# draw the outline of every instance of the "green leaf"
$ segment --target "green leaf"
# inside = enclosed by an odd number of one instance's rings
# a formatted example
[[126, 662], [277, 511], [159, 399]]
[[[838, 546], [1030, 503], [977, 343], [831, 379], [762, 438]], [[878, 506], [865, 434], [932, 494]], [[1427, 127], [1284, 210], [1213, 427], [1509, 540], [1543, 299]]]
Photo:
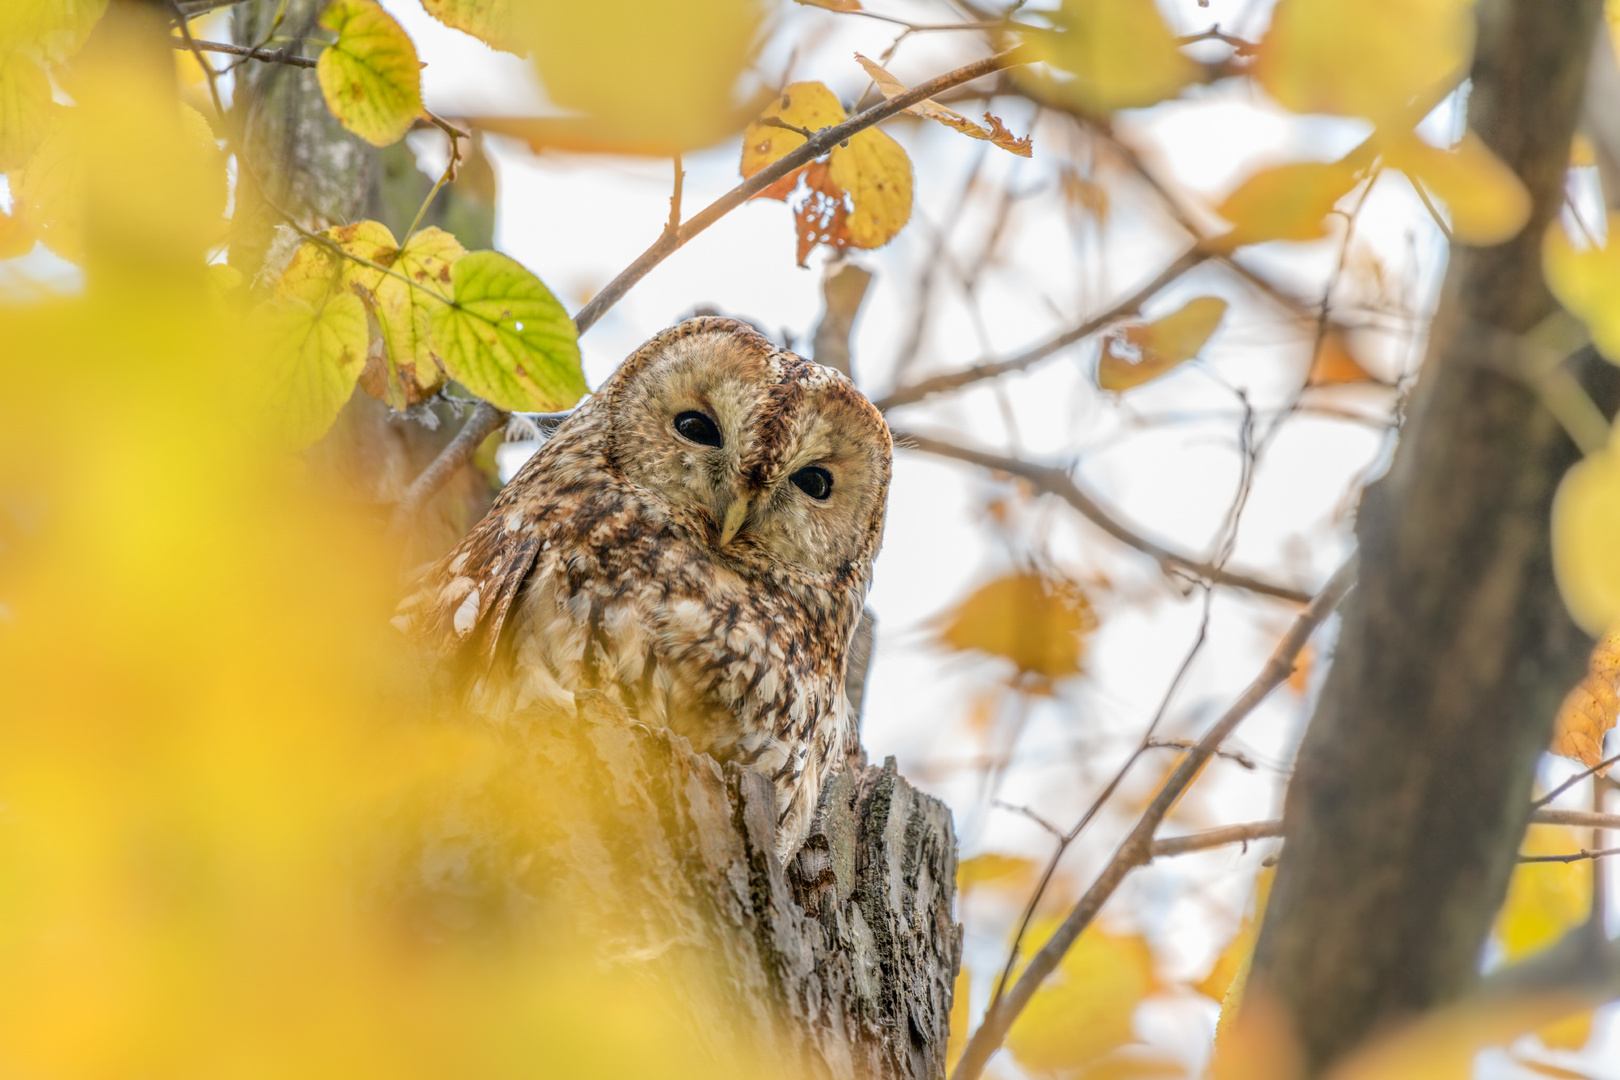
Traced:
[[323, 51], [317, 65], [317, 75], [327, 105], [344, 127], [374, 145], [385, 146], [400, 140], [422, 110], [420, 67], [414, 46], [399, 24], [373, 0], [333, 0], [321, 17], [321, 25], [338, 34], [338, 40]]
[[310, 444], [326, 432], [350, 396], [366, 360], [370, 332], [365, 307], [357, 296], [339, 291], [318, 309], [301, 300], [289, 298], [273, 299], [260, 309], [261, 328], [270, 360], [268, 402], [288, 443], [298, 448]]
[[49, 81], [43, 69], [31, 59], [19, 53], [0, 55], [0, 172], [16, 169], [24, 164], [43, 140], [49, 119], [52, 96]]
[[586, 392], [573, 321], [541, 281], [517, 262], [496, 252], [486, 251], [464, 255], [452, 268], [455, 303], [429, 310], [429, 324], [433, 342], [448, 373], [478, 395], [504, 410], [553, 411], [570, 407]]
[[345, 280], [358, 289], [380, 324], [385, 347], [385, 366], [366, 368], [361, 383], [371, 395], [400, 410], [431, 397], [446, 380], [432, 340], [429, 320], [433, 309], [446, 306], [452, 294], [452, 268], [467, 252], [453, 235], [434, 227], [416, 232], [402, 249], [396, 248], [392, 235], [379, 223], [366, 222], [373, 232], [368, 238], [376, 245], [371, 251], [356, 251], [416, 283], [351, 262], [344, 265]]
[[522, 55], [526, 51], [514, 31], [510, 0], [421, 0], [428, 13], [447, 25], [476, 37], [495, 48]]

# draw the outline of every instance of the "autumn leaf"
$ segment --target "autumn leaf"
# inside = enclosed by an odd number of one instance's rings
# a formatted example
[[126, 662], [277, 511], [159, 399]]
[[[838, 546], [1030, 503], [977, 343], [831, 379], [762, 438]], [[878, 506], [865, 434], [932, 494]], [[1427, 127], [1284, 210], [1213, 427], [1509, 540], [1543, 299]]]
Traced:
[[820, 8], [831, 11], [844, 13], [862, 11], [862, 4], [857, 0], [794, 0], [798, 4]]
[[75, 54], [106, 9], [107, 0], [7, 0], [0, 7], [0, 54], [20, 50], [40, 55], [51, 61], [63, 61]]
[[1029, 572], [1000, 577], [978, 588], [947, 617], [940, 638], [950, 648], [961, 651], [978, 651], [1012, 661], [1021, 672], [1052, 680], [1080, 673], [1087, 640], [1098, 623], [1087, 595], [1077, 584]]
[[526, 51], [516, 33], [510, 0], [421, 0], [424, 9], [431, 15], [448, 26], [472, 35], [495, 48], [521, 55]]
[[1620, 293], [1620, 249], [1612, 239], [1620, 235], [1620, 214], [1611, 213], [1608, 217], [1606, 234], [1611, 240], [1607, 246], [1590, 245], [1577, 249], [1559, 222], [1551, 222], [1543, 239], [1542, 251], [1543, 271], [1548, 287], [1563, 306], [1586, 324], [1595, 347], [1611, 362], [1620, 363]]
[[453, 267], [466, 251], [455, 237], [437, 228], [427, 228], [414, 234], [392, 259], [392, 270], [416, 283], [416, 287], [394, 276], [380, 275], [371, 290], [384, 338], [386, 370], [373, 373], [371, 366], [361, 375], [368, 392], [398, 410], [427, 399], [440, 388], [445, 378], [432, 343], [430, 328], [431, 311], [444, 304], [433, 296], [450, 299]]
[[[797, 132], [768, 123], [773, 120], [812, 132], [841, 123], [847, 116], [840, 102], [825, 85], [819, 82], [797, 82], [789, 85], [744, 131], [740, 172], [746, 179], [805, 143], [806, 138]], [[805, 169], [801, 168], [781, 178], [757, 194], [755, 198], [772, 198], [785, 201], [793, 191]]]
[[910, 159], [898, 143], [884, 132], [871, 128], [852, 136], [847, 147], [835, 148], [829, 158], [831, 180], [849, 193], [852, 206], [846, 226], [850, 246], [866, 249], [878, 248], [889, 242], [909, 220], [912, 202], [912, 176]]
[[1064, 0], [1058, 10], [1050, 14], [1051, 29], [1032, 28], [1024, 33], [1034, 55], [1061, 74], [1055, 76], [1021, 72], [1019, 78], [1034, 81], [1091, 114], [1107, 114], [1119, 109], [1147, 107], [1175, 95], [1196, 75], [1196, 65], [1181, 53], [1176, 39], [1164, 22], [1153, 0]]
[[1380, 143], [1386, 164], [1405, 173], [1410, 180], [1444, 202], [1449, 213], [1449, 232], [1455, 239], [1468, 244], [1486, 246], [1504, 242], [1519, 233], [1530, 218], [1531, 197], [1518, 177], [1486, 147], [1477, 134], [1468, 130], [1454, 149], [1442, 150], [1409, 133]]
[[[1066, 1076], [1109, 1052], [1133, 1041], [1132, 1019], [1139, 1003], [1157, 988], [1151, 949], [1140, 935], [1115, 935], [1095, 925], [1087, 928], [1066, 953], [1055, 972], [1037, 990], [1008, 1032], [1006, 1044], [1024, 1071], [1041, 1076]], [[1032, 925], [1025, 946], [1032, 953], [1040, 948], [1058, 924], [1056, 919]]]
[[969, 1025], [971, 1021], [971, 995], [972, 971], [964, 962], [960, 967], [954, 983], [952, 1001], [948, 1019], [948, 1032], [945, 1061], [947, 1073], [952, 1070], [966, 1045]]
[[429, 313], [429, 325], [435, 348], [448, 372], [477, 395], [508, 411], [553, 411], [570, 407], [586, 392], [573, 322], [542, 282], [514, 260], [495, 252], [484, 251], [461, 256], [452, 269], [454, 304], [437, 305]]
[[49, 119], [52, 100], [49, 80], [44, 71], [35, 61], [18, 51], [7, 54], [0, 53], [0, 172], [18, 169], [25, 163], [44, 138]]
[[1221, 1025], [1225, 1026], [1237, 1015], [1253, 952], [1275, 875], [1275, 867], [1266, 867], [1256, 876], [1251, 909], [1244, 917], [1237, 932], [1216, 960], [1208, 974], [1193, 987], [1200, 992], [1222, 1004]]
[[[972, 138], [988, 141], [1016, 155], [1028, 158], [1032, 156], [1032, 142], [1029, 136], [1020, 138], [1013, 136], [1000, 119], [985, 113], [987, 126], [982, 127], [965, 117], [927, 98], [903, 111], [910, 114], [931, 119]], [[887, 100], [905, 92], [909, 89], [878, 64], [857, 52], [855, 57]]]
[[1620, 623], [1620, 559], [1615, 558], [1615, 538], [1620, 535], [1620, 426], [1605, 449], [1590, 455], [1569, 469], [1560, 483], [1554, 499], [1551, 524], [1554, 571], [1561, 593], [1571, 615], [1588, 633], [1597, 636]]
[[370, 334], [365, 309], [357, 296], [339, 292], [317, 308], [300, 299], [280, 298], [269, 301], [259, 310], [258, 326], [274, 368], [269, 372], [270, 388], [267, 410], [276, 417], [289, 446], [305, 447], [325, 433], [351, 395], [366, 360]]
[[1314, 353], [1311, 366], [1307, 375], [1306, 384], [1312, 387], [1326, 387], [1381, 381], [1367, 370], [1356, 357], [1348, 332], [1337, 325], [1327, 329]]
[[1604, 759], [1603, 744], [1605, 735], [1620, 719], [1620, 626], [1597, 642], [1589, 658], [1587, 674], [1565, 697], [1556, 716], [1551, 752], [1581, 762], [1589, 768], [1597, 766]]
[[[1506, 897], [1492, 932], [1502, 947], [1505, 962], [1514, 963], [1554, 943], [1570, 929], [1585, 921], [1590, 908], [1592, 863], [1587, 859], [1573, 862], [1520, 863], [1514, 870]], [[1576, 853], [1583, 847], [1574, 830], [1566, 826], [1530, 825], [1520, 850], [1524, 855], [1558, 855]]]
[[957, 868], [957, 888], [962, 893], [980, 885], [993, 884], [1004, 887], [1019, 888], [1031, 881], [1037, 869], [1035, 861], [1026, 857], [1005, 855], [996, 853], [985, 853], [959, 861]]
[[1098, 386], [1105, 390], [1123, 392], [1155, 379], [1196, 356], [1218, 327], [1228, 306], [1226, 301], [1215, 297], [1196, 297], [1170, 314], [1150, 322], [1132, 324], [1110, 332], [1104, 340], [1097, 373]]
[[422, 111], [420, 67], [414, 45], [395, 19], [373, 0], [332, 0], [320, 17], [321, 26], [338, 34], [337, 40], [322, 51], [317, 64], [317, 77], [328, 107], [345, 128], [374, 145], [387, 146], [402, 138]]
[[0, 212], [0, 260], [14, 258], [28, 253], [33, 249], [35, 242], [34, 235], [20, 215]]
[[15, 212], [50, 250], [65, 259], [78, 262], [84, 258], [84, 217], [88, 195], [85, 165], [89, 142], [79, 117], [57, 106], [44, 139], [18, 174], [12, 177]]
[[1233, 225], [1229, 231], [1213, 240], [1211, 246], [1220, 251], [1229, 251], [1243, 245], [1275, 240], [1308, 241], [1326, 237], [1325, 218], [1358, 181], [1358, 172], [1347, 159], [1334, 162], [1296, 162], [1265, 168], [1249, 176], [1222, 201], [1215, 212]]
[[1295, 112], [1369, 117], [1376, 122], [1403, 119], [1407, 129], [1421, 116], [1406, 116], [1416, 102], [1433, 101], [1464, 74], [1473, 44], [1472, 0], [1368, 0], [1352, 5], [1336, 0], [1281, 0], [1272, 11], [1269, 29], [1259, 44], [1253, 67], [1255, 79], [1279, 104]]
[[1581, 1051], [1590, 1041], [1593, 1033], [1594, 1011], [1589, 1009], [1582, 1012], [1578, 1012], [1537, 1029], [1535, 1033], [1538, 1040], [1548, 1049], [1570, 1051]]

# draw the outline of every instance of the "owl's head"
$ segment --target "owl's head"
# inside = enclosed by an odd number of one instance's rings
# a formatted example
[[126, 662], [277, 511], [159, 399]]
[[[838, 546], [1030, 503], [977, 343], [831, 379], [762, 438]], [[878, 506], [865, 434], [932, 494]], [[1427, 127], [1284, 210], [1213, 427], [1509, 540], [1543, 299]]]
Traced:
[[845, 376], [780, 349], [746, 324], [727, 318], [690, 319], [658, 335], [627, 359], [597, 394], [606, 415], [608, 464], [626, 480], [653, 493], [673, 516], [720, 556], [745, 567], [785, 569], [817, 576], [855, 574], [865, 578], [880, 541], [893, 450], [884, 418]]

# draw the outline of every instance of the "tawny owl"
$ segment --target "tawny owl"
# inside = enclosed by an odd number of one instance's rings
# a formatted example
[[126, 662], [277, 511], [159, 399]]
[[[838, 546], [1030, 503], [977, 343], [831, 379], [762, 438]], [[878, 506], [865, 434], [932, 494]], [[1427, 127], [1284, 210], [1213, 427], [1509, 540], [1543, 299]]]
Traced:
[[571, 711], [576, 690], [603, 690], [644, 723], [662, 724], [689, 738], [695, 749], [767, 773], [778, 792], [777, 852], [785, 860], [802, 844], [824, 780], [843, 756], [851, 722], [845, 692], [846, 663], [881, 540], [892, 445], [884, 419], [845, 376], [782, 350], [740, 321], [697, 317], [665, 331], [641, 347], [567, 420], [501, 492], [490, 511], [449, 554], [432, 566], [396, 621], [464, 672], [467, 702], [476, 712], [502, 716], [535, 704]]

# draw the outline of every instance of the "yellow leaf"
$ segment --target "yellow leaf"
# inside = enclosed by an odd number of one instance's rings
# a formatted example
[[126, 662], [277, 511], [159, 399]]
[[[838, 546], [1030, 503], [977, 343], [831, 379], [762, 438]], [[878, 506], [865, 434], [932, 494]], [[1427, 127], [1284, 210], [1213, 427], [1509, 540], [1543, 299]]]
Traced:
[[946, 1072], [952, 1071], [966, 1044], [969, 1024], [971, 1019], [971, 1004], [970, 995], [972, 979], [971, 970], [964, 963], [960, 968], [954, 983], [952, 1002], [948, 1019], [948, 1036], [945, 1057]]
[[[1253, 70], [1262, 87], [1280, 104], [1295, 112], [1363, 116], [1379, 122], [1405, 114], [1416, 103], [1424, 114], [1439, 100], [1439, 95], [1464, 74], [1473, 44], [1472, 0], [1368, 0], [1352, 5], [1337, 0], [1281, 0], [1272, 11], [1270, 27], [1260, 43]], [[1408, 115], [1404, 126], [1410, 128], [1422, 115]]]
[[83, 231], [87, 183], [84, 160], [89, 146], [79, 130], [78, 117], [68, 110], [56, 106], [47, 134], [24, 168], [13, 177], [14, 208], [18, 217], [27, 222], [37, 237], [56, 254], [71, 261], [81, 261], [85, 255]]
[[30, 58], [20, 53], [0, 54], [0, 172], [17, 169], [25, 163], [44, 138], [49, 119], [52, 98], [49, 81], [43, 69]]
[[[1050, 978], [1039, 988], [1012, 1026], [1006, 1044], [1024, 1070], [1041, 1076], [1062, 1076], [1133, 1040], [1132, 1018], [1139, 1003], [1157, 988], [1151, 950], [1140, 935], [1115, 935], [1093, 925], [1081, 934]], [[1030, 954], [1039, 949], [1059, 923], [1051, 919], [1043, 925], [1033, 925], [1025, 945]]]
[[64, 60], [75, 54], [106, 9], [107, 0], [6, 0], [0, 7], [0, 54], [17, 48], [38, 52], [54, 62]]
[[1226, 301], [1215, 297], [1197, 297], [1168, 315], [1148, 323], [1132, 324], [1112, 332], [1105, 338], [1098, 368], [1098, 384], [1102, 389], [1120, 392], [1139, 386], [1160, 376], [1196, 356], [1218, 327], [1228, 306]]
[[1607, 221], [1610, 244], [1605, 247], [1587, 247], [1578, 250], [1558, 222], [1551, 223], [1544, 237], [1542, 251], [1544, 275], [1549, 288], [1566, 309], [1586, 323], [1595, 347], [1611, 362], [1620, 363], [1620, 249], [1612, 240], [1620, 227], [1620, 214], [1610, 213]]
[[805, 6], [811, 6], [837, 12], [854, 12], [862, 10], [862, 4], [857, 0], [795, 0], [795, 2]]
[[495, 48], [521, 55], [526, 51], [516, 30], [510, 0], [422, 0], [423, 7], [432, 15], [447, 25], [476, 37]]
[[1032, 573], [1019, 573], [993, 580], [975, 591], [949, 615], [940, 637], [949, 648], [963, 651], [974, 650], [1010, 660], [1024, 673], [1056, 679], [1081, 673], [1086, 640], [1098, 623], [1088, 598], [1078, 585]]
[[[928, 98], [904, 110], [910, 114], [931, 119], [970, 137], [991, 142], [1005, 150], [1026, 158], [1032, 156], [1032, 142], [1029, 137], [1017, 138], [1008, 131], [1000, 120], [986, 113], [987, 127], [983, 127]], [[908, 88], [901, 82], [879, 65], [858, 52], [854, 56], [887, 99], [906, 92]]]
[[[838, 124], [848, 117], [839, 101], [825, 85], [819, 82], [797, 82], [789, 85], [744, 131], [740, 171], [744, 178], [751, 177], [768, 165], [803, 145], [806, 139], [798, 133], [761, 121], [776, 120], [812, 132]], [[800, 169], [780, 179], [759, 193], [756, 197], [786, 200], [804, 170]]]
[[1405, 172], [1414, 183], [1419, 183], [1444, 202], [1449, 212], [1451, 236], [1464, 243], [1483, 246], [1502, 243], [1518, 234], [1530, 218], [1531, 206], [1530, 196], [1516, 175], [1496, 157], [1473, 131], [1467, 131], [1458, 145], [1449, 151], [1433, 147], [1411, 132], [1386, 142], [1382, 147], [1387, 165]]
[[321, 16], [321, 25], [337, 34], [337, 41], [322, 51], [317, 64], [317, 75], [327, 106], [346, 128], [375, 146], [387, 146], [401, 139], [421, 113], [420, 67], [414, 45], [395, 19], [373, 0], [332, 0]]
[[268, 408], [277, 419], [287, 443], [294, 448], [309, 444], [325, 433], [351, 395], [365, 361], [370, 338], [365, 308], [354, 294], [338, 293], [317, 309], [298, 299], [273, 299], [260, 310], [260, 328], [272, 361]]
[[1552, 542], [1555, 573], [1563, 599], [1574, 620], [1595, 637], [1620, 623], [1620, 559], [1615, 558], [1616, 537], [1620, 535], [1620, 427], [1605, 450], [1591, 455], [1571, 468], [1559, 485], [1552, 509]]
[[1594, 1010], [1587, 1010], [1566, 1017], [1537, 1029], [1536, 1036], [1544, 1047], [1555, 1050], [1581, 1051], [1591, 1039], [1594, 1019]]
[[518, 36], [529, 49], [550, 101], [582, 115], [595, 130], [599, 149], [663, 155], [713, 145], [743, 127], [763, 103], [737, 101], [736, 88], [760, 41], [764, 4], [756, 0], [621, 0], [582, 4], [575, 0], [536, 0], [514, 7]]
[[1042, 82], [1080, 108], [1090, 113], [1108, 113], [1119, 109], [1147, 107], [1176, 94], [1197, 75], [1197, 66], [1183, 55], [1153, 0], [1064, 0], [1059, 9], [1051, 14], [1052, 30], [1034, 29], [1026, 35], [1035, 56], [1063, 74], [1053, 77], [1021, 75]]
[[[1520, 863], [1514, 870], [1506, 898], [1496, 920], [1494, 935], [1502, 947], [1506, 963], [1513, 963], [1554, 943], [1567, 931], [1585, 921], [1590, 908], [1592, 863], [1588, 860], [1569, 862]], [[1521, 850], [1525, 855], [1559, 855], [1579, 852], [1583, 846], [1574, 829], [1563, 826], [1531, 825], [1526, 833]]]
[[1345, 160], [1330, 163], [1298, 162], [1262, 169], [1247, 178], [1223, 200], [1216, 212], [1233, 226], [1231, 230], [1214, 240], [1212, 245], [1225, 252], [1242, 245], [1274, 240], [1311, 241], [1327, 235], [1324, 219], [1357, 182], [1356, 169]]
[[1237, 1012], [1236, 1005], [1242, 993], [1243, 985], [1275, 875], [1275, 867], [1265, 867], [1256, 877], [1252, 908], [1242, 921], [1238, 932], [1218, 958], [1205, 978], [1195, 985], [1196, 990], [1222, 1003], [1221, 1024], [1225, 1026]]
[[1305, 1073], [1302, 1052], [1294, 1036], [1288, 1012], [1273, 996], [1257, 991], [1246, 996], [1241, 1008], [1223, 1009], [1216, 1034], [1209, 1080], [1303, 1080]]
[[427, 399], [444, 383], [444, 374], [432, 345], [429, 323], [432, 308], [443, 305], [429, 293], [450, 299], [454, 264], [467, 252], [455, 237], [435, 227], [418, 231], [393, 258], [392, 269], [418, 283], [416, 288], [395, 277], [379, 275], [372, 291], [385, 342], [387, 371], [381, 381], [374, 378], [367, 386], [367, 391], [398, 410]]
[[20, 215], [0, 212], [0, 260], [15, 258], [28, 253], [33, 249], [35, 241], [34, 235]]
[[1596, 767], [1605, 757], [1603, 746], [1604, 737], [1620, 718], [1620, 626], [1597, 642], [1590, 657], [1586, 675], [1566, 696], [1556, 716], [1554, 737], [1550, 748], [1553, 753], [1580, 761], [1588, 767]]
[[1501, 998], [1439, 1009], [1370, 1043], [1328, 1073], [1325, 1080], [1472, 1080], [1476, 1057], [1486, 1048], [1506, 1045], [1519, 1037], [1590, 1006], [1575, 994], [1548, 994], [1536, 997]]
[[854, 135], [847, 146], [835, 148], [830, 155], [831, 179], [849, 194], [852, 205], [846, 225], [850, 246], [866, 249], [881, 247], [894, 237], [909, 219], [912, 202], [912, 176], [910, 158], [897, 142], [885, 133], [873, 128]]
[[1037, 869], [1035, 861], [1029, 858], [992, 853], [985, 853], [960, 861], [957, 867], [957, 886], [959, 891], [964, 892], [976, 886], [990, 883], [1017, 888], [1033, 879]]

